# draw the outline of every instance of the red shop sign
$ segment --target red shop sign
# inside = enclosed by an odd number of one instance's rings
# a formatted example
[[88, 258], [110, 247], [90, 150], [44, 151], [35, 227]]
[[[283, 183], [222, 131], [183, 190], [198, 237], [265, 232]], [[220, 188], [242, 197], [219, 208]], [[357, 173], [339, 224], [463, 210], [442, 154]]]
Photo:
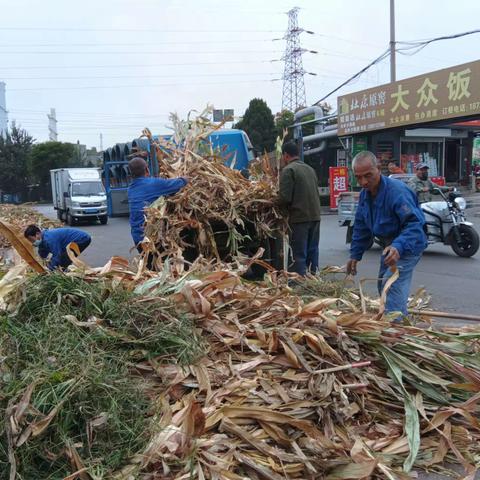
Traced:
[[348, 172], [346, 167], [329, 167], [329, 176], [330, 198], [330, 209], [338, 209], [338, 200], [340, 193], [348, 191]]

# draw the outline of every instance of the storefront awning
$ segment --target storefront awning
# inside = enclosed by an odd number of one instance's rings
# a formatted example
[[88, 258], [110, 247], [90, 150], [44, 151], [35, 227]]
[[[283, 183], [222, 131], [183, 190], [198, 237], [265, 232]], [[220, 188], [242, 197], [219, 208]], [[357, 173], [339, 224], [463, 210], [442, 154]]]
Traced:
[[480, 128], [480, 120], [473, 120], [469, 121], [459, 122], [452, 124], [455, 126], [460, 126], [465, 127], [476, 128], [474, 127]]
[[472, 120], [480, 116], [480, 60], [401, 80], [342, 96], [338, 98], [338, 126], [339, 136], [367, 133], [371, 131], [383, 130], [422, 124], [434, 124], [448, 120], [456, 120], [460, 122]]

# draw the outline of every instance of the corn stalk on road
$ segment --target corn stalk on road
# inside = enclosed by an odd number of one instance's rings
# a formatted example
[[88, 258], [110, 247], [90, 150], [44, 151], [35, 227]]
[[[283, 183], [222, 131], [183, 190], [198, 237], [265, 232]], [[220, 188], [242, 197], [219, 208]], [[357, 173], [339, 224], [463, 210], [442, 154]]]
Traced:
[[[478, 314], [480, 310], [480, 251], [473, 258], [460, 258], [448, 247], [438, 244], [428, 247], [415, 271], [413, 285], [414, 289], [424, 286], [432, 296], [432, 309], [453, 312], [457, 311], [468, 314]], [[127, 217], [110, 218], [107, 225], [80, 224], [77, 226], [92, 235], [92, 245], [85, 251], [84, 259], [93, 266], [104, 265], [112, 255], [128, 257], [134, 255], [137, 251], [131, 251], [133, 246]], [[344, 265], [348, 257], [348, 249], [345, 243], [345, 228], [337, 227], [337, 215], [326, 215], [322, 217], [320, 241], [320, 265]], [[358, 278], [373, 278], [377, 276], [380, 251], [379, 246], [374, 246], [364, 257], [359, 266]], [[468, 209], [468, 220], [474, 223], [476, 229], [480, 232], [480, 217], [474, 214], [480, 212], [480, 207]], [[42, 205], [36, 208], [48, 217], [57, 218], [52, 206]], [[375, 294], [375, 281], [366, 283], [368, 293]]]
[[[414, 281], [414, 289], [424, 285], [432, 297], [432, 308], [437, 310], [456, 311], [477, 315], [480, 310], [480, 253], [469, 259], [458, 258], [449, 248], [439, 245], [435, 245], [427, 250], [415, 272]], [[132, 251], [132, 242], [127, 218], [111, 218], [107, 226], [86, 224], [77, 226], [92, 234], [92, 245], [85, 251], [84, 259], [93, 266], [103, 265], [113, 255], [130, 256], [136, 253]], [[344, 242], [345, 229], [338, 227], [336, 215], [325, 215], [322, 220], [320, 245], [321, 265], [344, 265], [348, 255], [348, 249]], [[380, 249], [375, 247], [367, 253], [360, 265], [359, 278], [374, 278], [377, 272]], [[447, 477], [438, 474], [418, 473], [418, 480], [446, 480]], [[480, 230], [480, 217], [474, 215], [480, 208], [469, 210], [469, 219], [475, 223], [476, 228]], [[55, 212], [51, 206], [37, 206], [38, 210], [46, 216], [55, 217]], [[374, 294], [374, 281], [367, 289]], [[445, 324], [452, 323], [452, 320], [444, 320]]]

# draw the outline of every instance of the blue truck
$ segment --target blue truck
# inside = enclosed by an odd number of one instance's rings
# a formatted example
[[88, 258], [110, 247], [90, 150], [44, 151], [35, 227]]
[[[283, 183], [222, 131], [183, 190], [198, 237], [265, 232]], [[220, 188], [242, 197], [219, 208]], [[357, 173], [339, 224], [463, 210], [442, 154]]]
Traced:
[[[145, 138], [139, 138], [127, 143], [119, 143], [103, 152], [103, 180], [107, 196], [107, 208], [109, 217], [129, 215], [127, 192], [128, 186], [131, 180], [128, 168], [129, 157], [136, 151], [148, 152], [146, 160], [149, 165], [149, 169], [153, 176], [158, 175], [158, 166], [155, 153], [155, 149], [151, 147], [149, 140]], [[240, 171], [247, 176], [249, 164], [254, 157], [253, 147], [247, 135], [244, 131], [236, 129], [214, 131], [208, 138], [214, 149], [220, 153], [225, 160], [225, 165]], [[161, 135], [167, 141], [171, 135]], [[154, 136], [155, 140], [161, 136]]]

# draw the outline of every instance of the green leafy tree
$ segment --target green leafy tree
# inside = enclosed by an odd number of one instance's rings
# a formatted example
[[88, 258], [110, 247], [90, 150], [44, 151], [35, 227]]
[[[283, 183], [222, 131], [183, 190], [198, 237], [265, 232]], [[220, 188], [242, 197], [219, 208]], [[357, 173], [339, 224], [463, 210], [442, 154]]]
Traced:
[[28, 161], [34, 140], [25, 130], [19, 127], [13, 122], [11, 127], [7, 132], [0, 136], [0, 190], [8, 194], [18, 194], [24, 200], [27, 192], [27, 187], [30, 182], [28, 168]]
[[254, 98], [250, 102], [242, 119], [234, 127], [245, 131], [249, 137], [255, 149], [262, 154], [265, 151], [269, 152], [273, 150], [277, 133], [273, 115], [270, 109], [264, 100], [258, 98]]
[[75, 150], [75, 145], [68, 143], [49, 141], [48, 142], [40, 143], [33, 146], [30, 157], [30, 169], [31, 175], [39, 185], [39, 190], [41, 198], [45, 200], [51, 200], [52, 196], [50, 174], [51, 169], [79, 166], [76, 161]]

